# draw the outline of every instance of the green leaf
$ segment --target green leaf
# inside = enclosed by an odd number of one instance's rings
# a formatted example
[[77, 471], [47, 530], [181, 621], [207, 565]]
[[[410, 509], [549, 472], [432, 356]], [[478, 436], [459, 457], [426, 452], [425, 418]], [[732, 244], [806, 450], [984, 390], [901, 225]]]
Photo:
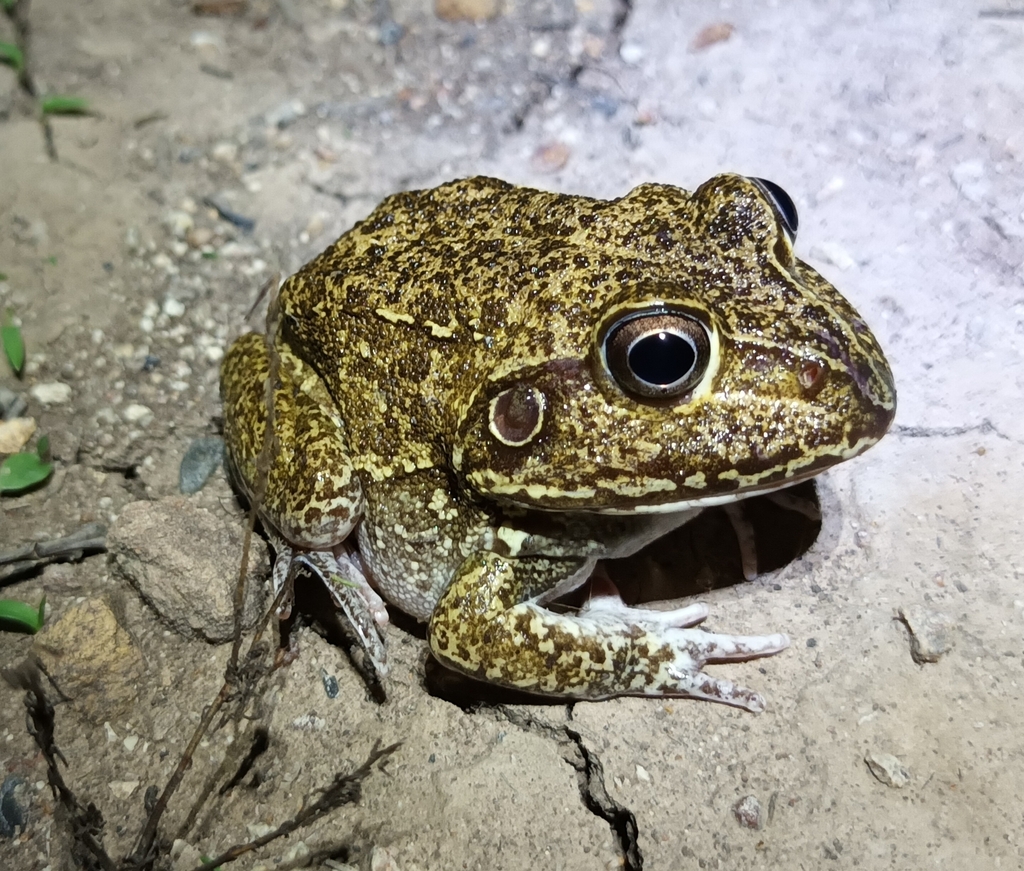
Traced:
[[48, 435], [43, 435], [37, 440], [36, 453], [39, 458], [43, 463], [47, 463], [51, 461], [50, 447]]
[[88, 103], [84, 98], [60, 95], [55, 95], [41, 99], [41, 111], [45, 114], [80, 115], [89, 113]]
[[0, 63], [5, 63], [9, 65], [19, 72], [23, 69], [24, 63], [24, 59], [23, 54], [17, 45], [5, 42], [0, 42]]
[[0, 330], [0, 344], [3, 348], [4, 353], [16, 374], [20, 375], [24, 365], [25, 353], [23, 338], [19, 327], [12, 323], [9, 309], [4, 315]]
[[44, 481], [49, 477], [53, 470], [53, 464], [49, 462], [44, 462], [37, 453], [29, 453], [23, 452], [9, 456], [0, 463], [0, 493], [11, 493], [23, 491]]
[[0, 630], [5, 628], [11, 631], [20, 631], [32, 634], [39, 631], [44, 621], [45, 605], [46, 599], [44, 594], [37, 608], [17, 600], [0, 600]]

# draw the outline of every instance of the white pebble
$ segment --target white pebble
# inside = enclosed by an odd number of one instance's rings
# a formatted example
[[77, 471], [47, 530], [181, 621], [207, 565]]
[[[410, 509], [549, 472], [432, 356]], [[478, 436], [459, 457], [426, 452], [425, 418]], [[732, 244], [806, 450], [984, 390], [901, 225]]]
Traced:
[[71, 386], [62, 382], [45, 382], [34, 385], [29, 392], [32, 397], [39, 402], [45, 405], [62, 404], [66, 402], [70, 399], [72, 392]]
[[174, 318], [179, 317], [185, 313], [185, 305], [180, 301], [172, 297], [168, 297], [164, 301], [162, 308], [163, 313], [169, 317]]
[[111, 781], [108, 785], [116, 797], [123, 799], [128, 799], [138, 788], [141, 782], [136, 780], [134, 781]]
[[125, 407], [122, 412], [122, 416], [126, 422], [133, 423], [138, 423], [144, 426], [148, 424], [153, 418], [154, 414], [150, 408], [142, 404], [132, 403]]
[[621, 60], [627, 64], [632, 65], [638, 64], [645, 57], [645, 51], [639, 44], [626, 42], [622, 45], [619, 52]]
[[178, 269], [169, 255], [164, 252], [157, 252], [151, 259], [151, 263], [154, 268], [161, 270], [169, 275], [177, 275]]
[[164, 219], [164, 223], [167, 228], [176, 238], [183, 239], [188, 231], [192, 229], [194, 225], [194, 221], [191, 215], [184, 211], [178, 210], [172, 210], [165, 215]]

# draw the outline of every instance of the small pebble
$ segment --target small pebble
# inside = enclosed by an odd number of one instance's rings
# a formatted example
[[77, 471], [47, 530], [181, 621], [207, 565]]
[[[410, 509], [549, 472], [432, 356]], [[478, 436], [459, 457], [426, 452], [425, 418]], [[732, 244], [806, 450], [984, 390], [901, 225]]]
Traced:
[[0, 387], [0, 418], [9, 419], [21, 417], [27, 408], [27, 404], [23, 397], [16, 393], [4, 387]]
[[162, 312], [170, 318], [175, 318], [179, 317], [185, 313], [186, 309], [185, 305], [179, 300], [169, 297], [164, 302], [162, 306]]
[[326, 695], [331, 699], [333, 699], [337, 697], [339, 693], [339, 686], [336, 677], [322, 670], [321, 675], [322, 681]]
[[35, 385], [29, 390], [30, 396], [42, 404], [47, 405], [63, 404], [69, 400], [72, 394], [72, 389], [70, 385], [62, 382], [44, 382]]
[[733, 807], [733, 813], [737, 820], [743, 827], [754, 830], [760, 829], [762, 825], [762, 814], [760, 802], [754, 795], [747, 795], [735, 803]]
[[305, 115], [307, 111], [306, 105], [300, 99], [290, 99], [269, 110], [264, 117], [265, 122], [268, 126], [282, 129], [290, 125]]
[[12, 838], [18, 829], [24, 830], [28, 821], [27, 804], [28, 806], [27, 785], [24, 780], [14, 775], [7, 775], [0, 786], [0, 838]]
[[911, 659], [918, 664], [932, 663], [936, 662], [953, 647], [953, 632], [955, 625], [951, 619], [942, 614], [919, 608], [902, 608], [898, 608], [898, 617], [909, 633]]
[[10, 420], [0, 421], [0, 454], [13, 454], [21, 450], [28, 442], [36, 428], [36, 421], [32, 418], [17, 417]]
[[224, 443], [222, 438], [217, 436], [196, 438], [189, 446], [179, 468], [179, 489], [181, 493], [188, 495], [198, 492], [217, 468], [221, 465], [224, 455]]
[[112, 781], [107, 784], [116, 797], [123, 799], [127, 799], [137, 790], [140, 785], [140, 781]]
[[150, 408], [142, 404], [132, 403], [125, 407], [122, 412], [122, 416], [125, 421], [131, 423], [137, 423], [144, 426], [153, 420], [154, 414]]
[[865, 762], [873, 775], [880, 782], [893, 788], [901, 788], [909, 782], [910, 774], [903, 766], [899, 759], [891, 754], [870, 750], [865, 756]]
[[646, 54], [643, 47], [635, 43], [627, 43], [622, 44], [619, 52], [621, 60], [628, 65], [635, 65], [641, 62]]

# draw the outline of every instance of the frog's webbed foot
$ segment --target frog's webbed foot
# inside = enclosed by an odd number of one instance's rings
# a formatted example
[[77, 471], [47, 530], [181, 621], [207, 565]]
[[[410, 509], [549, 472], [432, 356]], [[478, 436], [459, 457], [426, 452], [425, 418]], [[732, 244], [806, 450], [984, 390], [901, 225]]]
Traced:
[[714, 633], [692, 627], [704, 621], [710, 612], [705, 604], [698, 603], [671, 610], [644, 609], [627, 606], [615, 592], [592, 597], [579, 613], [579, 617], [588, 619], [609, 629], [642, 630], [648, 638], [653, 638], [675, 651], [675, 658], [663, 666], [667, 679], [663, 693], [648, 689], [643, 694], [681, 695], [722, 702], [756, 712], [764, 711], [765, 705], [763, 697], [755, 691], [702, 671], [705, 664], [737, 660], [741, 661], [775, 654], [789, 646], [789, 638], [783, 634], [763, 636], [742, 636]]
[[708, 615], [705, 605], [693, 605], [670, 611], [628, 608], [616, 594], [600, 594], [576, 614], [557, 614], [523, 597], [513, 562], [487, 552], [469, 557], [433, 612], [428, 635], [432, 651], [445, 664], [479, 679], [529, 692], [580, 699], [598, 699], [622, 695], [686, 696], [713, 700], [758, 712], [764, 709], [764, 699], [754, 691], [703, 672], [706, 663], [749, 659], [778, 653], [790, 644], [786, 635], [734, 636], [690, 628]]
[[[383, 631], [388, 622], [387, 606], [366, 579], [357, 553], [345, 542], [330, 551], [297, 551], [275, 538], [276, 557], [273, 580], [275, 593], [291, 581], [296, 571], [306, 570], [322, 581], [334, 604], [342, 614], [351, 633], [364, 652], [369, 667], [378, 681], [388, 673], [386, 642]], [[290, 615], [294, 595], [289, 590], [278, 613], [283, 619]]]

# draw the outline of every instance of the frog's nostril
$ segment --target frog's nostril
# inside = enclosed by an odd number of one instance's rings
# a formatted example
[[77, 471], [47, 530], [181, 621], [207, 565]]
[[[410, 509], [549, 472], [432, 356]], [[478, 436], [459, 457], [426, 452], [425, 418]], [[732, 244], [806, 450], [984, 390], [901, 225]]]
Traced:
[[828, 368], [818, 360], [805, 360], [800, 364], [797, 374], [797, 379], [807, 398], [812, 398], [823, 388], [828, 378]]

